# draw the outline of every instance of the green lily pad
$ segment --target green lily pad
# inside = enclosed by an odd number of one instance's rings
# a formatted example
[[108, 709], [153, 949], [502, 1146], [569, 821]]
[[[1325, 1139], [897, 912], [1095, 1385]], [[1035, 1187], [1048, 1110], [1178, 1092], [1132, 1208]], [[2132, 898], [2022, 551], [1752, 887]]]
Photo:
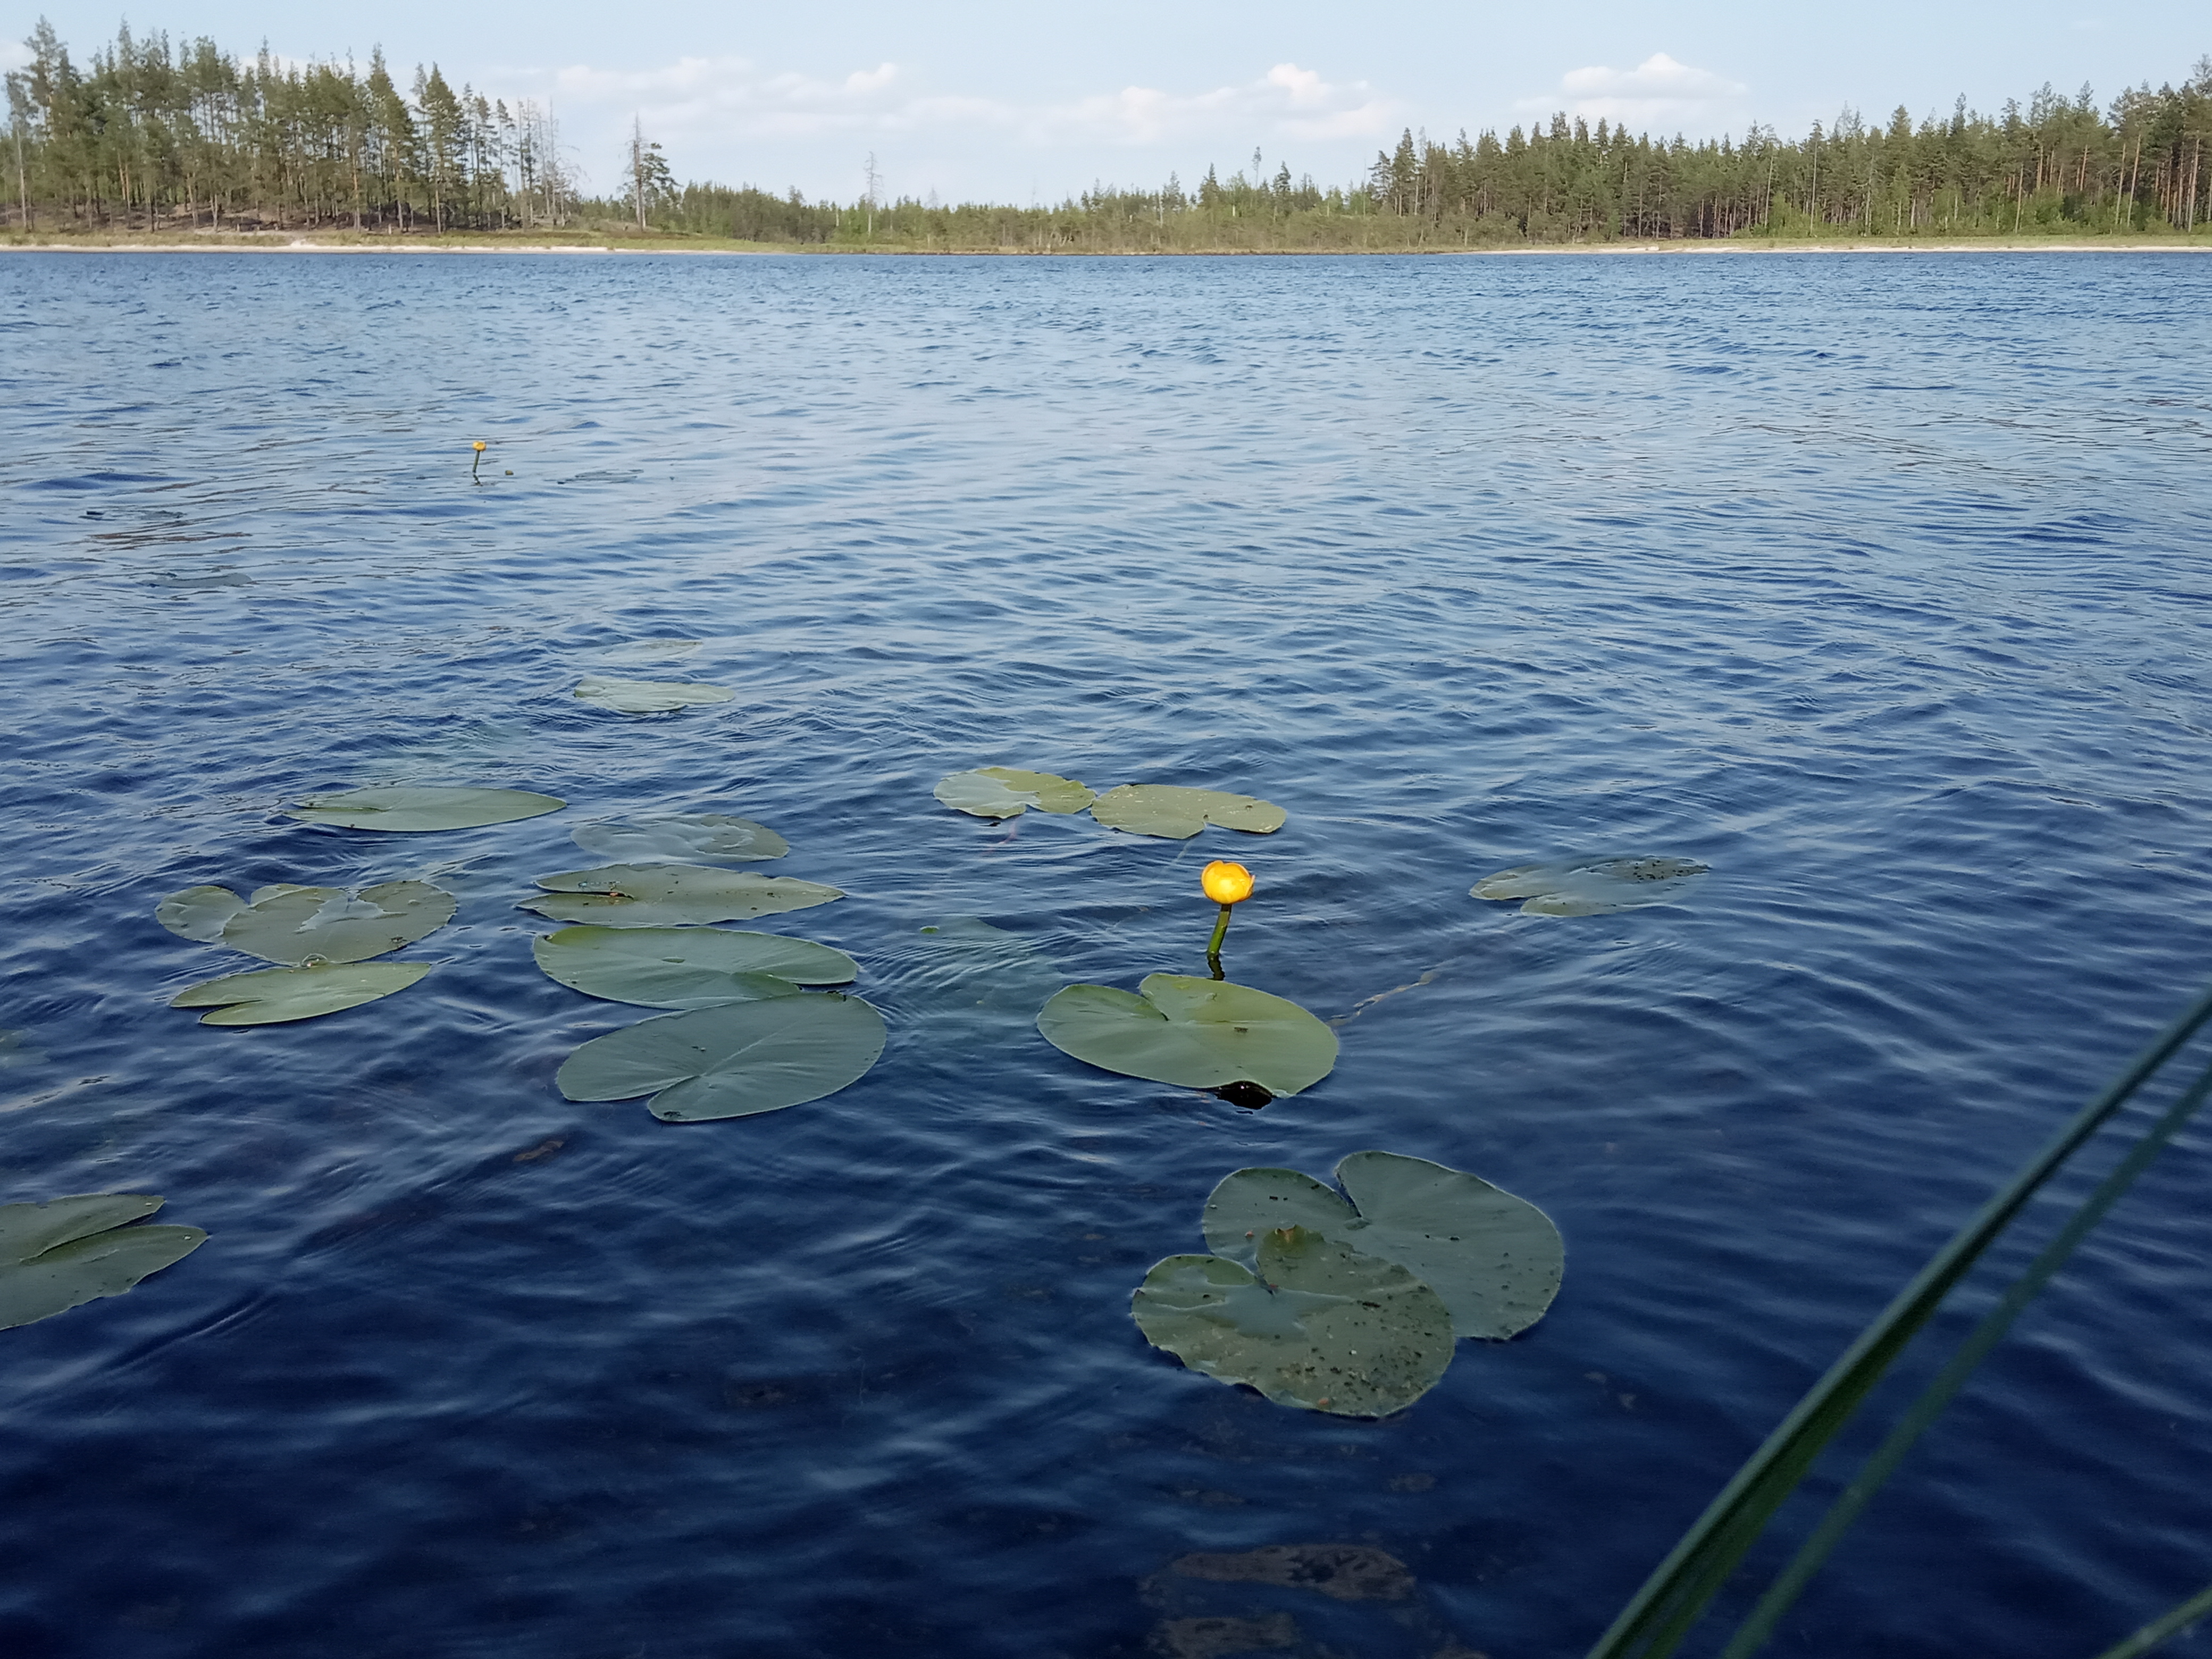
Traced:
[[433, 963], [365, 963], [268, 969], [232, 975], [187, 988], [171, 1000], [171, 1007], [213, 1009], [199, 1023], [216, 1026], [248, 1026], [284, 1023], [319, 1017], [375, 1000], [409, 988], [430, 971]]
[[161, 1197], [137, 1194], [90, 1194], [0, 1206], [0, 1329], [26, 1325], [98, 1298], [122, 1294], [151, 1274], [177, 1261], [203, 1243], [209, 1235], [200, 1228], [178, 1225], [129, 1226], [162, 1206]]
[[657, 1008], [690, 1009], [787, 994], [799, 985], [847, 984], [859, 971], [852, 957], [823, 945], [776, 935], [698, 927], [641, 928], [580, 926], [535, 939], [532, 951], [540, 969], [556, 981], [594, 997]]
[[605, 858], [630, 862], [675, 861], [707, 863], [759, 861], [781, 857], [789, 852], [788, 843], [775, 831], [748, 818], [699, 812], [653, 818], [601, 820], [582, 825], [571, 833], [574, 842], [586, 851]]
[[1209, 1249], [1249, 1266], [1256, 1260], [1257, 1242], [1276, 1228], [1299, 1225], [1356, 1250], [1398, 1263], [1435, 1290], [1450, 1308], [1455, 1335], [1494, 1340], [1508, 1339], [1541, 1319], [1559, 1291], [1564, 1270], [1564, 1246], [1555, 1225], [1538, 1207], [1468, 1173], [1414, 1158], [1374, 1151], [1351, 1153], [1334, 1171], [1346, 1197], [1297, 1170], [1258, 1167], [1235, 1171], [1219, 1182], [1206, 1206], [1204, 1226]]
[[725, 703], [733, 700], [736, 693], [726, 688], [696, 683], [651, 683], [588, 676], [580, 682], [572, 695], [576, 698], [623, 714], [640, 714], [666, 712], [689, 706]]
[[1154, 1266], [1132, 1298], [1132, 1316], [1148, 1342], [1176, 1354], [1187, 1365], [1226, 1382], [1249, 1384], [1279, 1403], [1353, 1417], [1382, 1417], [1411, 1404], [1441, 1379], [1455, 1352], [1451, 1316], [1437, 1292], [1401, 1266], [1346, 1247], [1303, 1226], [1269, 1230], [1256, 1241], [1255, 1271], [1219, 1255], [1174, 1255]]
[[1079, 781], [1048, 773], [1003, 767], [989, 767], [950, 775], [936, 784], [933, 793], [939, 803], [971, 815], [994, 819], [1015, 818], [1032, 807], [1052, 815], [1079, 812], [1097, 799], [1092, 791]]
[[1208, 823], [1254, 834], [1273, 833], [1287, 820], [1280, 807], [1255, 798], [1218, 791], [1151, 784], [1121, 785], [1097, 798], [1090, 808], [1095, 820], [1109, 827], [1159, 838], [1184, 839], [1195, 836]]
[[346, 828], [404, 832], [424, 832], [471, 828], [523, 820], [559, 810], [567, 803], [550, 796], [519, 790], [410, 786], [374, 786], [305, 798], [288, 816], [310, 822]]
[[422, 939], [451, 920], [458, 903], [453, 894], [427, 883], [399, 880], [349, 892], [343, 889], [283, 884], [263, 887], [244, 901], [225, 888], [203, 885], [170, 895], [158, 904], [155, 916], [166, 928], [190, 939], [223, 943], [266, 961], [300, 966], [316, 960], [337, 963], [361, 962]]
[[1141, 981], [1139, 994], [1097, 984], [1066, 987], [1052, 997], [1037, 1016], [1038, 1029], [1047, 1040], [1072, 1056], [1107, 1070], [1159, 1082], [1204, 1089], [1243, 1080], [1258, 1084], [1275, 1096], [1294, 1095], [1325, 1077], [1335, 1064], [1339, 1041], [1330, 1028], [1298, 1005], [1248, 987], [1194, 976], [1153, 973]]
[[700, 1121], [761, 1114], [826, 1097], [857, 1080], [872, 1066], [885, 1044], [882, 1015], [864, 1000], [835, 994], [792, 994], [716, 1006], [658, 1017], [584, 1043], [562, 1064], [556, 1080], [565, 1097], [580, 1101], [608, 1101], [653, 1095], [648, 1109], [665, 1121]]
[[615, 927], [665, 927], [745, 920], [813, 907], [844, 896], [841, 890], [812, 882], [694, 866], [618, 864], [536, 878], [550, 896], [523, 902], [520, 907], [556, 920]]
[[1559, 916], [1589, 915], [1673, 902], [1708, 872], [1709, 866], [1668, 855], [1562, 860], [1517, 866], [1487, 876], [1470, 890], [1472, 896], [1495, 901], [1524, 900], [1523, 913]]

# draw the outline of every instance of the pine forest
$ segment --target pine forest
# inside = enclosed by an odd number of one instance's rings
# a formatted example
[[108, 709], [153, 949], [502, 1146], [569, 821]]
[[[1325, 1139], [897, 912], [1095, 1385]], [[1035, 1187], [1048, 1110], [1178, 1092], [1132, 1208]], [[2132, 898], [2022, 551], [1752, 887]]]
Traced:
[[614, 188], [593, 191], [548, 107], [453, 87], [434, 64], [398, 81], [379, 50], [367, 65], [237, 58], [204, 37], [184, 44], [125, 29], [80, 65], [44, 21], [26, 43], [31, 61], [7, 76], [14, 200], [1, 216], [14, 236], [286, 232], [408, 236], [528, 233], [532, 240], [640, 236], [883, 249], [1092, 252], [1412, 249], [1737, 238], [1929, 239], [2178, 235], [2201, 230], [2212, 208], [2205, 151], [2212, 130], [2212, 57], [2179, 84], [2141, 85], [2100, 105], [2087, 85], [2070, 98], [2049, 88], [1990, 114], [1967, 108], [1871, 118], [1850, 109], [1794, 138], [1756, 124], [1740, 137], [1693, 143], [1555, 115], [1547, 123], [1441, 140], [1408, 131], [1358, 179], [1324, 185], [1255, 155], [1249, 167], [1143, 188], [1098, 185], [1052, 207], [878, 199], [876, 189], [845, 202], [678, 179], [669, 159], [641, 130], [607, 167]]

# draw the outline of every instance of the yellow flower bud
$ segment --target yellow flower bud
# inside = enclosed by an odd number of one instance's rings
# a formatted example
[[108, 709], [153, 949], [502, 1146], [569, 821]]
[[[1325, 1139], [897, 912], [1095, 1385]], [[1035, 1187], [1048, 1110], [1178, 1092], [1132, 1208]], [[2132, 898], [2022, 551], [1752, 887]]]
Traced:
[[471, 446], [473, 450], [479, 453], [485, 452], [489, 446], [483, 441], [474, 441]]
[[1208, 864], [1201, 873], [1201, 884], [1206, 896], [1217, 902], [1226, 905], [1240, 902], [1250, 896], [1254, 889], [1254, 878], [1245, 866], [1235, 862], [1217, 860]]

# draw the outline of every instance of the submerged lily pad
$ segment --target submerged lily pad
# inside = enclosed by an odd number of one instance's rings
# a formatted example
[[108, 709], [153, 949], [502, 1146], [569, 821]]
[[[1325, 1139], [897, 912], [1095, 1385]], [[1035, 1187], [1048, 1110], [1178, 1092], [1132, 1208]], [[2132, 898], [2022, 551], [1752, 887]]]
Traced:
[[549, 890], [549, 896], [525, 902], [520, 907], [553, 919], [620, 927], [662, 927], [743, 920], [814, 907], [844, 896], [841, 890], [812, 882], [694, 866], [619, 864], [538, 878], [536, 884]]
[[440, 787], [374, 786], [305, 798], [288, 816], [310, 822], [348, 828], [404, 832], [424, 832], [479, 827], [526, 819], [562, 809], [567, 803], [550, 796], [519, 790]]
[[658, 1017], [584, 1043], [562, 1066], [556, 1080], [565, 1097], [580, 1101], [611, 1101], [653, 1095], [648, 1109], [666, 1121], [699, 1121], [761, 1114], [826, 1097], [864, 1076], [881, 1054], [887, 1036], [882, 1016], [857, 997], [802, 993], [793, 988], [789, 995], [731, 1003]]
[[197, 1227], [179, 1225], [135, 1226], [127, 1224], [156, 1212], [165, 1200], [157, 1196], [137, 1194], [87, 1194], [35, 1203], [0, 1204], [0, 1329], [26, 1325], [100, 1297], [123, 1294], [153, 1273], [172, 1265], [205, 1242], [207, 1232]]
[[1141, 982], [1138, 994], [1098, 984], [1068, 986], [1052, 997], [1037, 1016], [1038, 1029], [1049, 1042], [1080, 1060], [1129, 1076], [1199, 1089], [1249, 1080], [1277, 1096], [1294, 1095], [1325, 1077], [1335, 1064], [1339, 1040], [1328, 1025], [1295, 1003], [1248, 987], [1194, 976], [1153, 973]]
[[1279, 806], [1255, 798], [1218, 791], [1151, 784], [1121, 785], [1098, 797], [1090, 807], [1095, 821], [1109, 827], [1153, 837], [1182, 839], [1195, 836], [1208, 823], [1254, 834], [1273, 833], [1286, 821], [1286, 813]]
[[1668, 855], [1562, 860], [1512, 867], [1486, 877], [1470, 890], [1473, 896], [1498, 902], [1524, 898], [1523, 913], [1563, 916], [1597, 915], [1674, 902], [1708, 872], [1709, 866]]
[[844, 984], [857, 976], [857, 964], [846, 954], [823, 945], [777, 935], [698, 927], [640, 928], [579, 926], [535, 939], [532, 952], [541, 969], [557, 981], [592, 997], [653, 1007], [689, 1009], [787, 994], [794, 986]]
[[1185, 1364], [1226, 1382], [1249, 1384], [1276, 1402], [1346, 1416], [1380, 1417], [1403, 1408], [1434, 1386], [1452, 1360], [1454, 1344], [1451, 1316], [1435, 1291], [1401, 1265], [1345, 1247], [1308, 1228], [1295, 1225], [1267, 1231], [1256, 1242], [1255, 1272], [1220, 1255], [1174, 1255], [1154, 1266], [1132, 1298], [1132, 1316], [1148, 1341], [1176, 1355]]
[[1565, 1249], [1556, 1226], [1538, 1207], [1468, 1173], [1415, 1158], [1373, 1151], [1352, 1153], [1339, 1163], [1334, 1174], [1346, 1197], [1299, 1171], [1273, 1167], [1236, 1170], [1218, 1185], [1205, 1207], [1206, 1243], [1217, 1253], [1251, 1266], [1256, 1260], [1257, 1241], [1284, 1226], [1299, 1225], [1356, 1250], [1398, 1263], [1435, 1290], [1450, 1310], [1456, 1336], [1507, 1339], [1541, 1319], [1560, 1287]]
[[190, 988], [170, 1000], [172, 1007], [214, 1009], [200, 1019], [203, 1024], [222, 1026], [263, 1025], [312, 1018], [376, 1000], [411, 986], [430, 971], [433, 963], [363, 963], [268, 969], [232, 975]]
[[1052, 815], [1079, 812], [1097, 799], [1094, 793], [1080, 782], [1053, 774], [1006, 767], [988, 767], [946, 775], [935, 787], [933, 794], [941, 804], [971, 815], [995, 819], [1017, 817], [1032, 807]]
[[676, 659], [691, 654], [700, 649], [701, 641], [682, 639], [649, 639], [627, 642], [603, 648], [592, 653], [601, 660], [612, 663], [645, 662]]
[[732, 702], [736, 694], [726, 688], [696, 683], [651, 683], [592, 676], [585, 678], [572, 694], [574, 697], [617, 712], [632, 714], [666, 712], [689, 706], [716, 704]]
[[1032, 1018], [1042, 1003], [1066, 983], [1066, 974], [1054, 970], [1022, 935], [1000, 928], [975, 916], [951, 916], [881, 946], [872, 960], [872, 996], [896, 1016], [936, 1019], [963, 1016], [1023, 1019]]
[[246, 900], [223, 888], [204, 884], [165, 897], [156, 908], [155, 919], [169, 930], [190, 939], [224, 943], [266, 961], [297, 966], [316, 960], [342, 964], [367, 960], [423, 938], [451, 920], [458, 903], [452, 893], [425, 882], [398, 880], [350, 892], [342, 889], [279, 884], [258, 890]]
[[784, 838], [766, 826], [740, 817], [701, 813], [651, 818], [602, 820], [579, 826], [571, 837], [584, 850], [605, 858], [629, 862], [678, 861], [714, 863], [767, 860], [786, 855], [790, 848]]

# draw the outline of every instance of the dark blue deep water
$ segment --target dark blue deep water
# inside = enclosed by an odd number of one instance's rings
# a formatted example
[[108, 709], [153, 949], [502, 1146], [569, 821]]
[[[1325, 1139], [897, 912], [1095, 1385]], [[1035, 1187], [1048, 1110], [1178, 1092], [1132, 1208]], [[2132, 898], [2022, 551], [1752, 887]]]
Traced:
[[[1, 1201], [147, 1190], [212, 1239], [133, 1292], [0, 1335], [0, 1647], [13, 1659], [672, 1659], [1275, 1655], [1539, 1659], [1579, 1654], [1760, 1436], [1950, 1231], [2212, 975], [2212, 260], [1996, 253], [1957, 257], [1097, 261], [24, 255], [0, 261]], [[2088, 1655], [2212, 1578], [2212, 1137], [2168, 1152], [1940, 1424], [1792, 1619], [1777, 1650], [1823, 1656]], [[1466, 1344], [1433, 1394], [1376, 1424], [1296, 1413], [1184, 1370], [1138, 1338], [1127, 1304], [1149, 1263], [1195, 1248], [1205, 1194], [1242, 1164], [1328, 1168], [1369, 1146], [1470, 1168], [1546, 1207], [1568, 1240], [1566, 1285], [1548, 1319], [1510, 1345]], [[757, 1119], [682, 1127], [556, 1091], [569, 1050], [639, 1016], [556, 986], [531, 963], [530, 878], [593, 862], [568, 836], [586, 818], [692, 809], [758, 817], [845, 901], [759, 923], [849, 951], [893, 1032], [881, 1065], [836, 1097]], [[1230, 937], [1230, 972], [1342, 1023], [1335, 1073], [1258, 1113], [1078, 1065], [920, 929], [974, 915], [1026, 940], [1048, 983], [1202, 969], [1200, 865], [1243, 856], [1261, 884]], [[251, 963], [155, 926], [156, 899], [191, 884], [363, 883], [429, 874], [460, 895], [457, 922], [401, 954], [438, 967], [402, 995], [317, 1022], [223, 1032], [165, 1006], [181, 987]], [[1259, 793], [1291, 813], [1278, 836], [1153, 842], [1034, 814], [1007, 832], [933, 802], [940, 775], [989, 763]], [[1536, 858], [1638, 851], [1698, 858], [1715, 873], [1675, 907], [1559, 921], [1469, 897], [1477, 878]], [[389, 781], [524, 786], [567, 798], [562, 816], [434, 836], [303, 827], [281, 809], [318, 787]], [[621, 672], [731, 686], [732, 703], [629, 719], [569, 696], [624, 641], [700, 639], [684, 663]], [[1284, 1559], [1356, 1562], [1328, 1586], [1263, 1582]]]

